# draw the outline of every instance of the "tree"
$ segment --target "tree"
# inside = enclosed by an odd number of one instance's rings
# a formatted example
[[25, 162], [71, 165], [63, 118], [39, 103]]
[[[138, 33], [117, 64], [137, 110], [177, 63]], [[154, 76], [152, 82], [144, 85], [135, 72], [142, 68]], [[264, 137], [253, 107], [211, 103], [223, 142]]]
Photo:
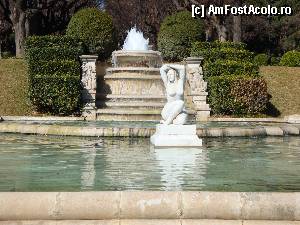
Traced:
[[13, 30], [15, 34], [16, 56], [20, 58], [23, 54], [23, 50], [24, 48], [23, 44], [26, 37], [32, 34], [38, 34], [51, 33], [59, 31], [60, 32], [65, 29], [70, 18], [77, 10], [83, 7], [90, 6], [96, 6], [96, 2], [92, 0], [0, 0], [0, 11], [4, 19], [11, 25]]

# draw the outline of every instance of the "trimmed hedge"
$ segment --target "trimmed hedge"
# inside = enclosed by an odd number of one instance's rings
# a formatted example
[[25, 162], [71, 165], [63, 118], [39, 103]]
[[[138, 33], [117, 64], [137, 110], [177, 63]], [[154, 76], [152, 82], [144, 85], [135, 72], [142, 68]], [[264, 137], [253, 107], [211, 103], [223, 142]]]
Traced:
[[239, 116], [248, 115], [252, 115], [264, 113], [267, 107], [268, 100], [267, 86], [265, 81], [261, 78], [260, 78], [258, 65], [254, 61], [254, 53], [251, 52], [245, 49], [246, 45], [242, 43], [224, 42], [194, 42], [191, 51], [191, 56], [200, 56], [204, 57], [204, 77], [208, 82], [208, 100], [214, 114], [227, 115], [235, 115]]
[[[191, 56], [193, 56], [200, 57], [198, 56], [204, 57], [205, 62], [211, 61], [209, 62], [215, 61], [219, 59], [225, 59], [241, 61], [248, 61], [252, 62], [254, 58], [254, 53], [251, 52], [242, 48], [245, 46], [241, 43], [234, 43], [230, 44], [227, 42], [222, 43], [220, 42], [211, 42], [213, 43], [207, 42], [196, 42], [192, 44], [191, 52]], [[230, 46], [237, 46], [235, 47], [228, 47]]]
[[113, 23], [112, 17], [106, 12], [100, 10], [96, 8], [86, 8], [81, 10], [74, 14], [69, 23], [66, 33], [69, 37], [82, 40], [87, 48], [87, 53], [92, 54], [98, 54], [100, 58], [104, 59], [110, 56], [113, 50], [115, 50], [117, 46], [117, 42], [115, 30]]
[[257, 65], [262, 66], [267, 66], [268, 64], [269, 59], [268, 55], [267, 55], [263, 53], [259, 54], [254, 57], [254, 61]]
[[81, 92], [80, 77], [72, 76], [64, 75], [66, 76], [46, 76], [35, 76], [31, 77], [30, 82], [31, 87], [29, 92], [31, 101], [34, 106], [35, 104], [37, 111], [45, 113], [49, 113], [57, 115], [59, 114], [68, 115], [76, 110], [80, 106], [81, 102], [80, 103]]
[[192, 18], [189, 11], [181, 11], [166, 17], [162, 23], [160, 29], [158, 36], [158, 49], [162, 54], [165, 60], [172, 61], [180, 61], [189, 56], [191, 47], [193, 42], [203, 39], [204, 35], [204, 25], [203, 21], [197, 18]]
[[264, 113], [267, 107], [267, 104], [269, 100], [267, 89], [266, 81], [261, 78], [256, 78], [241, 76], [219, 76], [215, 77], [210, 77], [208, 80], [208, 87], [209, 95], [208, 100], [214, 114], [229, 115], [250, 115]]
[[37, 111], [57, 115], [69, 115], [80, 109], [81, 105], [81, 94], [80, 71], [79, 55], [83, 54], [83, 46], [81, 42], [76, 39], [64, 36], [32, 36], [27, 39], [25, 45], [25, 52], [27, 63], [28, 61], [30, 88], [29, 93], [32, 104], [36, 107]]
[[38, 48], [51, 47], [56, 47], [61, 48], [59, 47], [71, 48], [75, 46], [82, 47], [83, 47], [83, 43], [80, 39], [72, 37], [66, 36], [61, 36], [48, 35], [44, 36], [32, 36], [26, 40], [26, 49]]
[[226, 41], [226, 42], [217, 41], [211, 42], [202, 42], [198, 41], [193, 43], [192, 51], [196, 50], [197, 51], [200, 49], [204, 50], [207, 49], [219, 48], [217, 49], [224, 48], [233, 48], [238, 50], [242, 50], [246, 49], [246, 44], [241, 42], [237, 43], [237, 42]]
[[258, 76], [259, 71], [259, 67], [255, 64], [245, 61], [247, 62], [240, 62], [233, 60], [221, 60], [219, 59], [213, 62], [208, 62], [204, 64], [204, 71], [205, 77], [218, 76], [240, 75], [249, 76], [254, 76], [254, 77]]
[[27, 51], [26, 56], [28, 61], [32, 63], [37, 62], [41, 61], [40, 60], [44, 61], [56, 59], [54, 60], [77, 60], [78, 56], [82, 54], [82, 48], [78, 47], [68, 47], [62, 46], [60, 47], [53, 47], [29, 48]]
[[279, 65], [281, 66], [296, 67], [300, 67], [300, 51], [298, 51], [292, 50], [294, 51], [290, 51], [284, 54], [282, 57]]
[[[57, 60], [53, 61], [47, 61], [41, 60], [37, 62], [39, 63], [30, 63], [29, 66], [29, 70], [31, 74], [39, 75], [43, 75], [46, 76], [50, 74], [69, 74], [73, 75], [76, 74], [80, 74], [80, 63], [77, 61], [68, 60], [58, 61]], [[42, 64], [42, 66], [38, 66], [35, 64]]]

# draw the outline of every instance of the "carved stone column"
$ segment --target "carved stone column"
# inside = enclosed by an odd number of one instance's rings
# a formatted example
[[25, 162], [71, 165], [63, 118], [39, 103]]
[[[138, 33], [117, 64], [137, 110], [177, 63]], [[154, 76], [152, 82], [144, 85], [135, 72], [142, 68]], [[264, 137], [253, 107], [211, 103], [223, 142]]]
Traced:
[[97, 86], [96, 71], [96, 63], [98, 56], [92, 55], [82, 55], [80, 57], [82, 64], [82, 77], [81, 81], [82, 87], [82, 100], [84, 105], [83, 112], [83, 116], [87, 117], [87, 119], [96, 119], [96, 90]]
[[194, 107], [196, 111], [196, 120], [199, 121], [207, 121], [210, 116], [210, 112], [211, 110], [208, 104], [207, 103], [207, 84], [208, 83], [203, 80], [203, 72], [202, 68], [201, 63], [203, 60], [203, 58], [194, 57], [190, 57], [186, 59], [187, 67], [187, 79], [190, 85], [190, 89], [191, 91], [188, 95], [192, 97], [192, 100]]

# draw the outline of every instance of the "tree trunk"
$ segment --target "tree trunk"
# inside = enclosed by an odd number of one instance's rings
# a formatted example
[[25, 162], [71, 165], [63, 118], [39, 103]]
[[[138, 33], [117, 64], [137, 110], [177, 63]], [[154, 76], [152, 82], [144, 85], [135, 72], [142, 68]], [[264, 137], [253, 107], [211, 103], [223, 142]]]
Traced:
[[223, 42], [227, 41], [227, 27], [226, 29], [225, 25], [221, 24], [223, 25], [218, 25], [220, 26], [216, 29], [218, 30], [219, 41]]
[[2, 47], [1, 49], [2, 45], [2, 41], [0, 39], [0, 59], [2, 59]]
[[239, 15], [237, 16], [233, 16], [233, 42], [241, 42], [242, 31], [241, 24], [241, 16]]
[[24, 50], [24, 43], [26, 36], [26, 35], [28, 32], [26, 30], [26, 14], [23, 12], [21, 12], [19, 18], [14, 25], [15, 35], [16, 54], [17, 59], [18, 58], [20, 58], [23, 56]]
[[212, 23], [216, 29], [217, 33], [218, 33], [218, 37], [219, 41], [223, 42], [227, 41], [227, 29], [225, 25], [225, 18], [218, 17], [216, 16], [212, 16], [211, 19]]
[[[241, 15], [236, 15], [238, 16], [233, 16], [233, 42], [241, 42], [242, 30], [241, 23], [241, 19], [242, 21]], [[236, 4], [235, 5], [236, 7], [240, 7], [242, 5], [242, 1], [240, 0], [236, 0]]]

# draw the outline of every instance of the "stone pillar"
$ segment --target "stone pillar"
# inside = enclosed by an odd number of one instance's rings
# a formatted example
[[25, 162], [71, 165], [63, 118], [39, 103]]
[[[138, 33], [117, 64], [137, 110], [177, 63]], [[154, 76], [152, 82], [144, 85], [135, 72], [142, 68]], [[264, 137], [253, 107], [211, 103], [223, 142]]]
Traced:
[[82, 100], [84, 105], [83, 110], [83, 114], [86, 118], [91, 120], [96, 119], [96, 90], [97, 86], [96, 71], [96, 63], [98, 56], [94, 55], [82, 55], [80, 57], [82, 64], [82, 77], [81, 81], [82, 87]]
[[206, 100], [207, 100], [207, 84], [208, 83], [203, 80], [203, 72], [201, 64], [203, 60], [203, 58], [193, 57], [189, 57], [186, 59], [187, 67], [187, 79], [189, 83], [191, 92], [190, 90], [189, 96], [191, 96], [194, 107], [196, 111], [196, 120], [199, 121], [207, 121], [210, 116], [210, 112], [211, 110]]

